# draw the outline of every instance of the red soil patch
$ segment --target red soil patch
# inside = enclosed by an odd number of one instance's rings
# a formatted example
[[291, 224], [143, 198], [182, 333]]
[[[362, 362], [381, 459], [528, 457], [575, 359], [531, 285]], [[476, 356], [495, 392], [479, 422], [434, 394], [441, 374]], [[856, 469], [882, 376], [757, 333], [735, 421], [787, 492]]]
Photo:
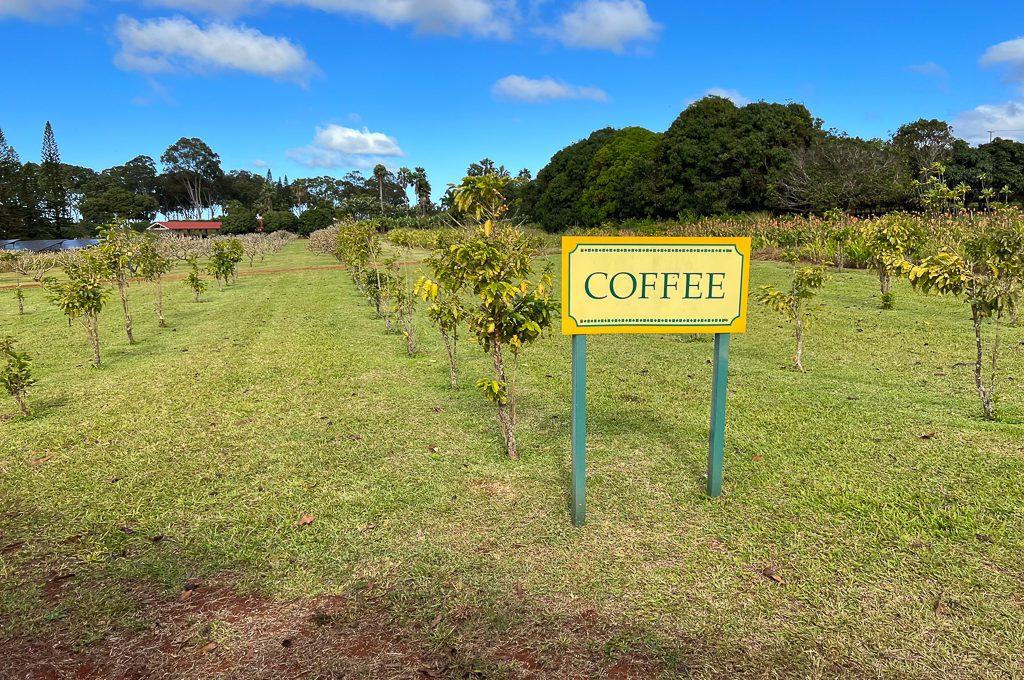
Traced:
[[[400, 626], [377, 599], [361, 596], [275, 601], [259, 595], [240, 593], [223, 584], [186, 583], [187, 595], [160, 593], [150, 586], [132, 585], [125, 592], [137, 605], [142, 628], [114, 630], [100, 641], [80, 647], [77, 628], [70, 619], [51, 622], [36, 637], [21, 636], [0, 640], [0, 677], [34, 680], [97, 679], [140, 680], [154, 678], [208, 679], [373, 678], [387, 679], [460, 678], [658, 678], [660, 667], [642, 657], [627, 654], [615, 660], [595, 651], [593, 643], [608, 640], [609, 628], [592, 609], [554, 629], [531, 627], [505, 633], [497, 640], [470, 617], [462, 624], [445, 617], [443, 625], [467, 626], [439, 647], [429, 643], [429, 627]], [[43, 587], [45, 600], [54, 601], [88, 585], [66, 574], [49, 574]], [[568, 648], [550, 643], [568, 634], [581, 645]]]

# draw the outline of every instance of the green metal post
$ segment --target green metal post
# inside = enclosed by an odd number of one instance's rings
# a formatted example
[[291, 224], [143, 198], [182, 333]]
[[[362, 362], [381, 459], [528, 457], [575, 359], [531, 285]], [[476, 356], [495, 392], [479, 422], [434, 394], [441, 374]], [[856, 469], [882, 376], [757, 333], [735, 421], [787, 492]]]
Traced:
[[728, 373], [728, 357], [730, 334], [726, 333], [715, 334], [714, 351], [713, 380], [707, 482], [707, 496], [716, 497], [721, 496], [723, 475], [725, 422]]
[[579, 527], [583, 525], [585, 520], [586, 467], [585, 463], [586, 451], [586, 334], [571, 335], [572, 350], [571, 385], [572, 392], [571, 459], [572, 474], [571, 491], [571, 513], [573, 526]]

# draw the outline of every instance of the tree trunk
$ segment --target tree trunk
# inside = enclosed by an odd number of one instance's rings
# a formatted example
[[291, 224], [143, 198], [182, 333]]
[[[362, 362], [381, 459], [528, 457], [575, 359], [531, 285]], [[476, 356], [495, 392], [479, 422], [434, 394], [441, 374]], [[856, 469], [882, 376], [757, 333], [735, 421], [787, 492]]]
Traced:
[[892, 292], [892, 279], [890, 273], [883, 264], [878, 264], [877, 268], [879, 276], [881, 293], [881, 305], [882, 309], [895, 309], [895, 293]]
[[16, 295], [18, 303], [19, 309], [19, 315], [23, 315], [25, 313], [24, 304], [24, 293], [19, 279], [17, 286]]
[[972, 303], [972, 317], [976, 339], [975, 381], [976, 387], [983, 409], [984, 417], [989, 420], [993, 420], [995, 415], [994, 396], [994, 381], [995, 357], [993, 357], [993, 382], [990, 388], [985, 385], [983, 371], [983, 358], [982, 317], [976, 303]]
[[799, 316], [795, 319], [796, 333], [796, 348], [794, 358], [794, 366], [798, 371], [803, 371], [802, 359], [804, 339], [803, 333], [804, 333], [803, 319]]
[[122, 304], [124, 320], [125, 331], [130, 344], [134, 344], [133, 329], [132, 320], [129, 311], [129, 305], [127, 291], [127, 282], [120, 278], [117, 283], [118, 289]]
[[200, 302], [200, 291], [197, 289], [193, 289], [194, 296], [194, 300], [197, 304], [198, 303]]
[[446, 330], [442, 329], [441, 334], [448, 354], [450, 373], [450, 383], [452, 388], [456, 389], [458, 385], [457, 377], [458, 373], [457, 358], [457, 328], [454, 334], [450, 335]]
[[89, 341], [93, 350], [93, 361], [94, 367], [99, 368], [101, 365], [101, 359], [99, 333], [99, 324], [98, 315], [94, 313], [90, 313], [83, 316], [83, 323], [85, 324]]
[[416, 354], [414, 319], [411, 310], [403, 313], [402, 323], [405, 333], [407, 344], [407, 352], [410, 357]]
[[26, 396], [24, 392], [18, 392], [13, 395], [16, 401], [23, 416], [29, 417], [30, 413], [28, 408]]
[[166, 323], [164, 315], [163, 301], [162, 282], [159, 278], [156, 282], [157, 295], [156, 300], [156, 311], [158, 318], [158, 327], [166, 327]]
[[506, 399], [505, 403], [498, 402], [498, 417], [502, 430], [508, 457], [513, 460], [518, 460], [519, 456], [517, 448], [513, 415], [513, 406], [514, 394], [509, 390], [500, 342], [496, 334], [492, 334], [491, 340], [493, 357], [495, 369], [495, 376], [499, 383], [506, 391]]

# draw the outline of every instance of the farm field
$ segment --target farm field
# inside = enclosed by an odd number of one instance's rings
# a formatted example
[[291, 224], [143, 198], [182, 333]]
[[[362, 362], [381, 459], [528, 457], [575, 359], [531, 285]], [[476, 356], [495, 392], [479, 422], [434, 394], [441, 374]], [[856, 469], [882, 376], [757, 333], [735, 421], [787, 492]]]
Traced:
[[[588, 522], [579, 530], [569, 524], [569, 340], [556, 333], [525, 352], [519, 369], [521, 461], [506, 460], [494, 411], [471, 384], [489, 371], [489, 358], [466, 338], [460, 345], [463, 387], [452, 391], [441, 338], [420, 312], [418, 356], [407, 357], [403, 337], [387, 334], [345, 273], [298, 241], [254, 269], [290, 269], [248, 276], [195, 304], [182, 282], [166, 282], [168, 328], [157, 328], [149, 284], [131, 287], [137, 346], [127, 346], [116, 302], [102, 314], [103, 369], [93, 370], [83, 329], [69, 326], [39, 289], [26, 289], [27, 314], [19, 318], [12, 291], [0, 290], [0, 335], [11, 332], [34, 358], [33, 418], [19, 419], [11, 399], [0, 405], [0, 634], [12, 676], [279, 677], [300, 668], [312, 677], [702, 677], [1003, 678], [1024, 674], [1024, 328], [1006, 332], [998, 421], [983, 421], [970, 374], [974, 340], [966, 304], [915, 293], [899, 280], [897, 310], [881, 311], [876, 277], [861, 271], [836, 273], [819, 295], [825, 309], [808, 333], [804, 374], [790, 370], [792, 328], [751, 300], [748, 333], [733, 337], [723, 498], [703, 496], [711, 379], [711, 337], [613, 336], [591, 338], [589, 348]], [[754, 262], [750, 283], [785, 286], [789, 272], [777, 262]]]

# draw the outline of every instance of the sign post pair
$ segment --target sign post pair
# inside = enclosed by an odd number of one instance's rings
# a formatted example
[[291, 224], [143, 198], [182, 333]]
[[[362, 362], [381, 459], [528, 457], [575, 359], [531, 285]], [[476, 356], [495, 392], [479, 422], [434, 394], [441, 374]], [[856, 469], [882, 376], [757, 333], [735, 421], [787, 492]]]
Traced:
[[751, 243], [749, 237], [721, 238], [625, 237], [562, 237], [562, 333], [572, 337], [572, 461], [571, 510], [573, 525], [580, 526], [585, 522], [586, 496], [586, 357], [587, 335], [618, 333], [715, 333], [707, 483], [707, 495], [717, 498], [722, 489], [729, 342], [731, 334], [745, 332], [746, 324]]

